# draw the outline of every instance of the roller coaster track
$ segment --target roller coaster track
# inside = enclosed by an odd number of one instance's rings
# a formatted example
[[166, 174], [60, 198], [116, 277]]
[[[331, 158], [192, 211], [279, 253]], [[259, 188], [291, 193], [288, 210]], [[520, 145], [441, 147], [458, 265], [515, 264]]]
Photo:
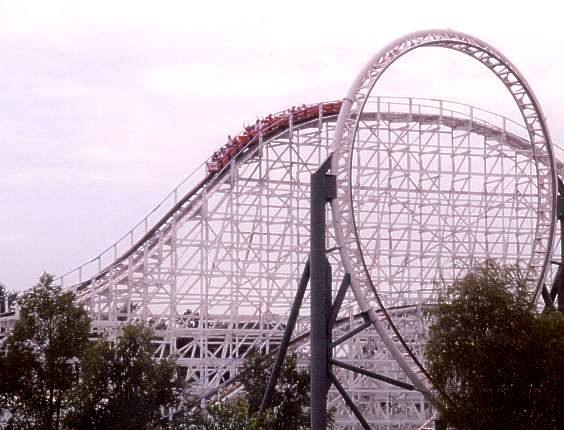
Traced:
[[[213, 157], [208, 163], [208, 174], [192, 189], [167, 211], [165, 215], [150, 229], [128, 250], [108, 266], [96, 274], [91, 279], [72, 286], [79, 295], [89, 283], [95, 280], [104, 280], [112, 270], [119, 269], [119, 265], [129, 258], [136, 260], [136, 256], [145, 250], [154, 246], [160, 236], [165, 235], [170, 231], [172, 219], [182, 217], [197, 206], [201, 192], [205, 188], [211, 188], [225, 176], [231, 164], [239, 162], [262, 141], [274, 138], [286, 132], [292, 127], [307, 123], [316, 119], [321, 120], [335, 119], [341, 105], [341, 101], [329, 101], [306, 106], [305, 105], [294, 112], [290, 110], [272, 115], [273, 121], [261, 127], [249, 135], [245, 145], [237, 148], [223, 160], [223, 164], [211, 171], [209, 165], [216, 162]], [[243, 136], [247, 133], [243, 132], [236, 137]], [[80, 267], [68, 273], [79, 271]]]
[[[91, 296], [102, 294], [113, 284], [121, 282], [131, 274], [129, 268], [142, 260], [146, 254], [170, 238], [172, 227], [184, 218], [195, 216], [202, 208], [208, 195], [215, 189], [230, 181], [234, 171], [240, 167], [256, 164], [265, 150], [284, 136], [304, 130], [323, 127], [334, 124], [337, 118], [335, 113], [323, 115], [324, 102], [308, 106], [315, 107], [318, 113], [315, 118], [307, 118], [295, 124], [292, 112], [286, 112], [287, 126], [269, 135], [258, 134], [234, 154], [221, 170], [211, 172], [206, 169], [203, 179], [167, 209], [163, 215], [128, 249], [109, 264], [87, 279], [66, 287], [75, 291], [78, 300], [88, 306]], [[361, 120], [375, 127], [380, 127], [384, 124], [386, 130], [399, 130], [400, 134], [405, 132], [411, 123], [420, 134], [421, 127], [432, 133], [456, 133], [477, 136], [490, 145], [497, 143], [513, 152], [513, 157], [530, 159], [530, 146], [520, 126], [506, 119], [499, 121], [487, 121], [479, 117], [492, 114], [469, 106], [442, 101], [384, 98], [380, 99], [379, 112], [364, 112]], [[244, 352], [225, 361], [222, 365], [225, 369], [225, 379], [217, 381], [215, 387], [208, 385], [210, 381], [203, 373], [191, 382], [201, 385], [200, 393], [207, 397], [217, 394], [221, 390], [229, 392], [237, 380], [232, 370], [246, 353]], [[271, 325], [270, 334], [266, 337], [256, 336], [249, 345], [260, 348], [270, 341], [270, 351], [274, 351], [284, 324]], [[310, 337], [305, 316], [302, 327], [292, 342], [292, 350], [307, 352], [307, 341]], [[389, 311], [405, 319], [407, 314], [397, 311], [404, 308], [414, 315], [426, 304], [422, 301], [401, 304], [390, 307]], [[350, 329], [360, 316], [353, 305], [349, 310], [351, 317], [340, 317], [338, 329]], [[191, 332], [198, 331], [218, 332], [223, 329], [208, 327], [175, 328], [176, 335], [189, 336]], [[361, 342], [373, 342], [377, 351], [383, 348], [374, 331], [369, 331]], [[118, 327], [124, 320], [106, 321], [104, 327], [113, 326]], [[347, 420], [344, 408], [339, 407], [342, 422]], [[397, 368], [392, 374], [400, 379], [405, 380]], [[414, 319], [406, 318], [405, 328], [414, 323]], [[419, 349], [418, 341], [409, 343], [412, 349]], [[61, 278], [82, 271], [82, 267], [70, 272]], [[166, 337], [166, 329], [157, 333]], [[538, 157], [541, 161], [547, 159], [542, 154]], [[338, 406], [338, 400], [333, 397], [332, 402]], [[557, 167], [562, 168], [563, 164], [559, 162]], [[394, 361], [388, 356], [387, 362]], [[414, 422], [421, 423], [417, 418]], [[328, 138], [325, 145], [330, 143]]]
[[[297, 114], [289, 111], [284, 114], [287, 126], [279, 129], [275, 135], [259, 133], [233, 155], [220, 170], [210, 172], [165, 213], [149, 230], [126, 251], [114, 261], [87, 280], [71, 286], [79, 295], [92, 282], [106, 280], [110, 272], [119, 268], [129, 257], [136, 260], [136, 256], [153, 247], [158, 241], [159, 237], [168, 233], [171, 227], [171, 220], [182, 217], [196, 207], [201, 197], [201, 191], [205, 188], [211, 188], [225, 176], [232, 163], [244, 162], [248, 154], [262, 141], [282, 135], [290, 129], [290, 124], [297, 126], [308, 123], [313, 120], [309, 116], [299, 121], [293, 120]], [[391, 123], [404, 123], [408, 120], [422, 124], [444, 125], [452, 129], [464, 129], [485, 137], [494, 137], [504, 135], [507, 145], [519, 153], [526, 154], [531, 150], [530, 143], [524, 138], [481, 120], [446, 115], [396, 112], [376, 113], [363, 113], [362, 120], [382, 120]], [[319, 114], [319, 118], [324, 121], [334, 121], [336, 117], [335, 113], [327, 115], [324, 106], [338, 107], [337, 112], [341, 105], [341, 101], [331, 101], [308, 105], [309, 109], [315, 109]], [[73, 273], [80, 272], [87, 263], [62, 275], [59, 279], [63, 279]], [[558, 160], [557, 164], [558, 170], [564, 170], [564, 163]], [[543, 162], [547, 159], [547, 155], [541, 155], [537, 157]], [[454, 110], [450, 114], [457, 114]]]
[[[555, 159], [542, 112], [526, 81], [506, 58], [485, 43], [457, 32], [433, 31], [413, 34], [398, 40], [375, 56], [359, 75], [345, 99], [302, 106], [266, 116], [231, 139], [202, 166], [205, 172], [192, 174], [131, 231], [97, 257], [58, 278], [62, 286], [73, 291], [91, 315], [93, 332], [114, 336], [125, 321], [146, 320], [154, 327], [158, 355], [178, 354], [179, 369], [204, 398], [235, 389], [240, 362], [252, 346], [270, 354], [277, 349], [295, 291], [300, 270], [308, 255], [309, 175], [331, 156], [331, 173], [337, 176], [338, 197], [332, 202], [327, 250], [337, 281], [346, 273], [352, 275], [352, 284], [336, 328], [337, 335], [353, 328], [362, 313], [374, 326], [333, 349], [333, 357], [377, 370], [393, 378], [412, 383], [419, 391], [411, 392], [340, 372], [339, 376], [373, 428], [417, 429], [433, 416], [429, 393], [432, 385], [425, 371], [423, 354], [426, 338], [425, 305], [435, 302], [443, 287], [483, 258], [495, 258], [504, 263], [517, 263], [529, 268], [532, 300], [538, 299], [541, 285], [549, 275], [549, 258], [553, 251], [556, 171], [564, 171], [564, 164]], [[447, 101], [374, 96], [371, 92], [380, 76], [397, 58], [420, 46], [435, 46], [457, 50], [481, 62], [503, 82], [523, 115], [523, 125], [472, 106]], [[291, 348], [307, 358], [310, 332], [306, 315], [299, 320]], [[329, 393], [339, 427], [349, 426], [355, 421], [335, 392]], [[0, 324], [9, 328], [16, 315], [0, 317]]]

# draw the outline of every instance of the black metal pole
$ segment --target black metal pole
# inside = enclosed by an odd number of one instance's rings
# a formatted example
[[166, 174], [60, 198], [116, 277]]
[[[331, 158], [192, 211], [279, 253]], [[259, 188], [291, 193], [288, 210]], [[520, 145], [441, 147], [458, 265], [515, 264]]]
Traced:
[[311, 367], [310, 371], [311, 393], [311, 430], [326, 430], [327, 424], [327, 394], [329, 386], [328, 352], [330, 348], [330, 340], [328, 334], [328, 321], [331, 310], [331, 287], [328, 274], [329, 269], [326, 254], [326, 203], [332, 199], [335, 192], [335, 188], [327, 174], [330, 164], [330, 158], [311, 176], [310, 227], [310, 271], [311, 333], [310, 337], [311, 353]]
[[341, 361], [332, 359], [330, 362], [336, 366], [349, 370], [356, 373], [361, 374], [368, 377], [408, 390], [412, 391], [416, 388], [412, 384], [406, 383], [386, 376], [378, 374], [369, 370], [357, 367]]
[[332, 373], [329, 376], [330, 380], [341, 395], [345, 402], [349, 407], [360, 423], [365, 430], [371, 430], [369, 425], [357, 407], [344, 388]]
[[332, 305], [328, 325], [329, 330], [331, 333], [333, 329], [338, 317], [339, 311], [341, 307], [347, 291], [350, 286], [350, 278], [351, 280], [350, 274], [346, 273], [343, 278], [340, 285], [338, 292]]
[[333, 342], [332, 343], [332, 347], [335, 347], [358, 334], [363, 331], [367, 328], [373, 325], [372, 321], [368, 320], [366, 321], [365, 321], [360, 325], [351, 330]]
[[274, 392], [287, 352], [300, 310], [310, 277], [310, 265], [309, 258], [305, 265], [294, 300], [285, 330], [283, 338], [281, 342], [268, 384], [264, 394], [260, 408], [261, 413], [265, 411], [270, 405]]

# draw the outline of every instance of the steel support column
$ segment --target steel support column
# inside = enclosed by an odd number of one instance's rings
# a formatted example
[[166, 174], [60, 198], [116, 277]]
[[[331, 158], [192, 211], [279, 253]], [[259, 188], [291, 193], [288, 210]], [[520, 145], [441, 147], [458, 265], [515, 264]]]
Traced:
[[260, 407], [260, 413], [264, 412], [270, 405], [283, 364], [286, 357], [288, 348], [293, 334], [300, 310], [310, 277], [310, 264], [309, 258], [305, 265], [296, 294], [280, 346], [278, 350], [276, 359]]
[[310, 270], [311, 310], [311, 367], [310, 371], [311, 389], [311, 430], [325, 430], [327, 426], [327, 395], [330, 383], [329, 357], [331, 345], [328, 323], [331, 312], [331, 301], [332, 301], [329, 263], [326, 256], [326, 204], [335, 197], [336, 189], [335, 176], [327, 174], [331, 161], [330, 157], [323, 164], [311, 177], [310, 224]]

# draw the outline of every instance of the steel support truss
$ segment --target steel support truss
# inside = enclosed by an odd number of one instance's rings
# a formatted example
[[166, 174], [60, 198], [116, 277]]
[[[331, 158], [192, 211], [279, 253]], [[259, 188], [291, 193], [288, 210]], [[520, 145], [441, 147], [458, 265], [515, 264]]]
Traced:
[[[291, 315], [309, 253], [310, 179], [331, 153], [336, 117], [319, 116], [315, 121], [289, 127], [245, 152], [218, 174], [196, 173], [188, 189], [176, 188], [158, 208], [158, 223], [149, 217], [102, 254], [61, 279], [74, 291], [93, 319], [93, 333], [113, 337], [125, 322], [143, 320], [155, 328], [158, 357], [177, 355], [180, 374], [190, 383], [195, 394], [208, 398], [238, 395], [235, 378], [248, 351], [253, 347], [272, 354], [283, 344], [298, 355], [300, 367], [308, 367], [311, 355], [310, 334], [311, 296], [304, 289], [300, 314]], [[388, 292], [382, 296], [389, 317], [414, 356], [423, 363], [428, 321], [425, 309], [440, 293], [442, 288], [478, 260], [492, 257], [508, 264], [534, 252], [538, 220], [544, 208], [538, 206], [540, 189], [544, 186], [537, 164], [526, 129], [506, 119], [463, 104], [441, 101], [381, 97], [372, 99], [357, 124], [360, 143], [355, 152], [357, 171], [352, 186], [362, 227], [361, 243], [373, 250], [366, 262], [373, 279]], [[434, 415], [429, 401], [417, 390], [410, 390], [370, 377], [368, 372], [415, 386], [383, 340], [382, 329], [396, 345], [400, 341], [382, 310], [361, 308], [352, 288], [340, 289], [340, 281], [347, 278], [340, 253], [347, 244], [335, 238], [333, 211], [327, 212], [325, 250], [333, 271], [332, 296], [342, 300], [341, 313], [328, 316], [333, 324], [329, 370], [373, 430], [416, 430]], [[339, 392], [339, 385], [333, 383], [327, 395], [327, 407], [334, 410], [336, 428], [357, 429], [361, 425]], [[17, 315], [9, 315], [0, 319], [4, 333], [11, 328]], [[337, 366], [334, 362], [366, 371], [359, 373]], [[293, 336], [283, 334], [293, 325]], [[350, 337], [365, 324], [367, 328]]]
[[[535, 226], [528, 250], [519, 251], [510, 262], [520, 264], [527, 272], [531, 303], [537, 302], [550, 269], [550, 260], [553, 249], [557, 187], [555, 160], [549, 132], [539, 104], [532, 90], [520, 72], [504, 55], [488, 44], [472, 36], [450, 30], [431, 30], [413, 33], [396, 40], [375, 55], [358, 75], [344, 100], [336, 130], [331, 170], [338, 178], [338, 197], [332, 206], [337, 240], [345, 270], [351, 274], [352, 287], [361, 310], [380, 309], [386, 317], [389, 330], [379, 327], [382, 337], [413, 384], [428, 392], [432, 384], [420, 354], [410, 346], [409, 336], [402, 333], [387, 310], [398, 300], [433, 301], [434, 289], [420, 291], [420, 297], [413, 297], [413, 288], [402, 289], [395, 277], [416, 273], [419, 280], [432, 278], [424, 275], [425, 268], [452, 266], [455, 271], [458, 265], [433, 261], [411, 270], [428, 252], [427, 246], [456, 249], [450, 258], [465, 260], [468, 256], [485, 255], [503, 261], [508, 253], [507, 249], [496, 251], [502, 236], [512, 229], [507, 224], [524, 222], [523, 213], [507, 211], [524, 204], [530, 209], [528, 221]], [[529, 190], [535, 197], [534, 203], [521, 198], [521, 173], [515, 173], [515, 183], [505, 202], [494, 206], [488, 201], [490, 194], [501, 192], [511, 181], [505, 155], [497, 154], [493, 146], [484, 146], [483, 169], [486, 179], [482, 184], [474, 179], [479, 163], [471, 162], [471, 151], [464, 153], [458, 152], [463, 146], [451, 141], [452, 169], [442, 158], [442, 142], [435, 148], [423, 148], [417, 157], [411, 157], [410, 134], [403, 129], [396, 130], [398, 138], [386, 154], [381, 143], [377, 151], [364, 137], [362, 122], [366, 112], [380, 111], [380, 100], [374, 93], [375, 85], [393, 63], [410, 52], [421, 47], [437, 47], [458, 51], [479, 62], [492, 72], [504, 85], [520, 111], [528, 139], [522, 148], [528, 155], [525, 169], [534, 169], [537, 179]], [[485, 223], [486, 234], [479, 240], [474, 240], [462, 224]], [[394, 276], [381, 270], [383, 254], [395, 262], [396, 269]], [[383, 234], [379, 221], [386, 217], [394, 227]], [[522, 246], [519, 236], [504, 245], [516, 249]], [[461, 229], [453, 228], [448, 232], [443, 229], [455, 226], [444, 218], [453, 216]], [[381, 245], [382, 238], [390, 243], [388, 253]], [[417, 241], [425, 245], [417, 250], [410, 248]], [[415, 199], [421, 198], [425, 207], [414, 205]], [[498, 141], [500, 147], [508, 143], [503, 137]], [[483, 255], [476, 250], [480, 245], [484, 248]], [[510, 169], [521, 170], [516, 162]], [[413, 228], [418, 222], [422, 226], [418, 231]], [[470, 112], [470, 122], [474, 122], [474, 114]], [[412, 240], [414, 234], [422, 239]], [[484, 205], [477, 210], [476, 204]]]
[[364, 429], [369, 430], [370, 426], [355, 403], [332, 371], [333, 366], [411, 391], [416, 387], [412, 385], [332, 358], [332, 350], [374, 324], [369, 317], [363, 314], [365, 321], [333, 342], [333, 330], [350, 283], [350, 275], [345, 273], [333, 302], [332, 294], [331, 266], [327, 257], [326, 242], [326, 204], [336, 197], [336, 185], [335, 176], [328, 174], [331, 161], [329, 157], [316, 172], [311, 175], [310, 210], [310, 251], [286, 327], [263, 399], [261, 406], [261, 412], [269, 406], [284, 361], [307, 286], [308, 278], [311, 284], [310, 343], [311, 358], [310, 363], [311, 397], [311, 429], [316, 430], [325, 430], [327, 426], [327, 399], [329, 388], [333, 385]]

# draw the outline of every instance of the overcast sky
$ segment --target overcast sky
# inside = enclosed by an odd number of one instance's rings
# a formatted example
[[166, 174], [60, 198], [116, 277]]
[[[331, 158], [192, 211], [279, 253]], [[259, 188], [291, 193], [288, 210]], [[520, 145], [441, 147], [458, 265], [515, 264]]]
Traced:
[[[543, 106], [554, 140], [564, 142], [564, 128], [558, 121], [561, 116], [564, 37], [562, 14], [547, 2], [479, 2], [391, 1], [387, 2], [237, 1], [120, 1], [0, 0], [0, 278], [9, 288], [21, 289], [31, 286], [44, 269], [59, 275], [99, 253], [141, 219], [160, 199], [225, 141], [226, 135], [238, 133], [244, 121], [297, 104], [342, 98], [363, 64], [384, 45], [406, 33], [427, 28], [450, 28], [476, 35], [501, 50], [525, 74]], [[515, 109], [495, 78], [463, 56], [427, 48], [406, 56], [382, 81], [381, 93], [433, 97], [447, 97], [512, 115]]]

